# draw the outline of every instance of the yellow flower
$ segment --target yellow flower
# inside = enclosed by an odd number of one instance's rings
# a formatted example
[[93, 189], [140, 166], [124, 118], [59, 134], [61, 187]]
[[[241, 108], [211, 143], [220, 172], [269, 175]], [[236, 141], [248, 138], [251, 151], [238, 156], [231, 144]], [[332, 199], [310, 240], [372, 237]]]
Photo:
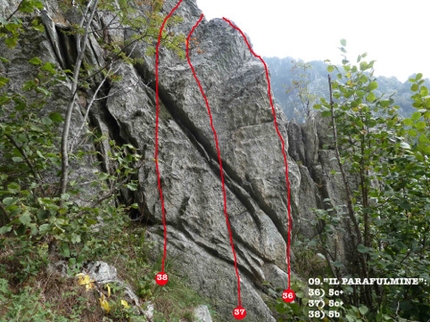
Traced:
[[121, 300], [121, 303], [125, 309], [131, 308], [130, 307], [127, 301], [123, 300]]
[[106, 313], [109, 313], [110, 309], [110, 308], [109, 304], [104, 295], [105, 294], [101, 294], [101, 297], [99, 298], [100, 304], [103, 309]]
[[107, 287], [108, 293], [108, 298], [110, 298], [111, 294], [111, 289], [109, 284], [105, 284], [106, 289]]
[[82, 273], [80, 273], [76, 275], [78, 278], [78, 284], [81, 285], [85, 285], [87, 291], [88, 290], [95, 288], [94, 281], [95, 280], [90, 279], [90, 276]]

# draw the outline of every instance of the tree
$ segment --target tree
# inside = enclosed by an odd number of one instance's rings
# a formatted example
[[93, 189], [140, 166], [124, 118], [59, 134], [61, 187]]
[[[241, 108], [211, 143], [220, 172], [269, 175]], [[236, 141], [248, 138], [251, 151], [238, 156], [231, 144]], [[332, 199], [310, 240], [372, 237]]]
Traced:
[[[101, 217], [106, 222], [115, 218], [124, 224], [121, 214], [132, 206], [121, 202], [120, 189], [136, 190], [135, 173], [143, 160], [131, 144], [121, 145], [109, 137], [102, 135], [90, 121], [91, 107], [106, 98], [105, 85], [119, 79], [114, 66], [120, 62], [134, 64], [138, 61], [130, 58], [125, 52], [138, 41], [151, 43], [157, 39], [160, 24], [163, 19], [161, 11], [163, 0], [129, 1], [75, 1], [71, 4], [60, 3], [72, 12], [69, 24], [56, 26], [39, 0], [21, 1], [15, 10], [5, 19], [0, 19], [0, 39], [11, 51], [5, 50], [2, 56], [13, 55], [13, 51], [22, 39], [42, 38], [40, 32], [47, 31], [59, 64], [44, 61], [39, 57], [34, 57], [20, 66], [29, 76], [22, 84], [6, 73], [0, 77], [0, 235], [18, 236], [31, 243], [36, 243], [43, 240], [53, 245], [59, 242], [59, 251], [77, 261], [81, 261], [86, 250], [91, 252], [84, 240], [95, 237], [88, 233]], [[100, 170], [92, 177], [69, 179], [71, 161], [76, 167], [90, 163]], [[184, 36], [168, 33], [162, 40], [162, 44], [174, 49], [180, 56]], [[104, 56], [97, 62], [89, 60], [89, 38], [104, 49]], [[126, 41], [110, 37], [108, 31], [126, 30], [134, 32]], [[96, 186], [100, 194], [90, 200], [81, 198], [88, 186]], [[56, 50], [60, 38], [68, 39], [70, 46], [66, 53]], [[84, 93], [87, 99], [84, 111], [78, 103], [78, 92]], [[0, 57], [0, 64], [7, 71], [12, 63], [7, 57]], [[111, 167], [105, 169], [96, 156], [109, 158]], [[81, 139], [89, 142], [84, 149], [77, 144]], [[145, 15], [136, 15], [136, 8], [145, 11]], [[72, 247], [76, 247], [72, 257], [70, 251]], [[107, 151], [101, 151], [99, 146], [104, 146]], [[106, 14], [110, 19], [101, 19]], [[176, 17], [172, 23], [180, 21]], [[52, 33], [61, 33], [61, 37]], [[38, 9], [41, 14], [34, 14]], [[72, 113], [76, 113], [73, 121]], [[59, 139], [59, 129], [62, 135]]]
[[317, 95], [313, 93], [310, 88], [311, 79], [310, 70], [312, 69], [312, 65], [299, 60], [299, 61], [291, 60], [292, 66], [290, 71], [292, 76], [291, 85], [287, 88], [286, 93], [294, 95], [298, 100], [293, 100], [294, 108], [295, 113], [300, 120], [305, 121], [310, 119], [312, 115], [313, 107], [317, 99]]
[[[330, 118], [334, 152], [340, 172], [342, 179], [345, 195], [344, 205], [339, 205], [343, 211], [338, 212], [331, 210], [320, 212], [320, 234], [327, 234], [324, 228], [340, 215], [345, 223], [345, 233], [351, 242], [350, 246], [347, 250], [347, 261], [340, 263], [333, 261], [331, 256], [326, 255], [326, 259], [335, 277], [347, 276], [365, 278], [376, 276], [387, 277], [399, 277], [404, 276], [428, 279], [430, 253], [427, 232], [430, 227], [429, 149], [430, 121], [428, 90], [423, 84], [422, 75], [418, 74], [412, 81], [414, 107], [418, 110], [409, 118], [402, 120], [398, 114], [391, 97], [378, 96], [374, 93], [378, 86], [377, 80], [373, 75], [373, 62], [364, 62], [365, 54], [357, 56], [357, 65], [352, 65], [346, 57], [346, 41], [342, 39], [340, 48], [344, 56], [341, 66], [329, 65], [328, 72], [337, 71], [336, 79], [328, 78], [330, 97], [329, 101], [322, 99], [320, 104], [315, 107], [321, 110], [322, 115]], [[358, 306], [364, 303], [373, 313], [385, 311], [407, 318], [421, 320], [429, 317], [430, 309], [428, 302], [430, 292], [429, 287], [422, 283], [416, 287], [354, 286], [351, 291], [346, 290], [346, 302]], [[324, 253], [329, 254], [330, 250], [326, 248]]]

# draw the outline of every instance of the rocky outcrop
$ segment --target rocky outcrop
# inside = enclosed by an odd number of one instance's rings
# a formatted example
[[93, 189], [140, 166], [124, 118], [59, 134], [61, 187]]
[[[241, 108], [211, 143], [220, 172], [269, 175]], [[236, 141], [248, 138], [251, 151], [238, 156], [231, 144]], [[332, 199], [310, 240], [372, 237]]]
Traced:
[[[278, 287], [286, 287], [285, 244], [287, 225], [286, 194], [280, 145], [273, 125], [263, 67], [260, 62], [251, 56], [240, 35], [222, 20], [203, 21], [196, 33], [202, 55], [193, 50], [191, 58], [208, 96], [219, 138], [226, 178], [228, 211], [232, 227], [242, 281], [242, 300], [250, 320], [273, 320], [261, 294], [262, 282], [268, 280], [267, 272], [271, 271]], [[236, 304], [236, 278], [233, 268], [233, 260], [223, 210], [221, 186], [215, 148], [204, 103], [187, 63], [163, 48], [160, 57], [160, 98], [162, 105], [160, 128], [160, 163], [168, 226], [168, 255], [202, 295], [216, 299], [215, 309], [229, 319]], [[144, 197], [144, 207], [154, 223], [160, 224], [161, 212], [153, 159], [154, 149], [154, 58], [146, 56], [146, 44], [134, 48], [133, 55], [146, 59], [137, 67], [122, 65], [119, 72], [125, 80], [114, 85], [111, 90], [121, 94], [110, 97], [106, 107], [117, 123], [122, 138], [126, 141], [134, 142], [148, 160], [139, 172], [140, 195]], [[200, 13], [192, 2], [184, 2], [177, 14], [192, 13], [179, 27], [186, 33], [197, 20]], [[161, 242], [162, 225], [155, 225], [149, 230], [152, 238]], [[285, 127], [285, 120], [280, 116], [280, 125]], [[170, 11], [172, 3], [167, 3], [166, 9]]]
[[[210, 103], [220, 143], [227, 188], [227, 205], [241, 277], [242, 304], [247, 310], [247, 321], [275, 321], [266, 303], [271, 293], [266, 285], [282, 289], [287, 287], [285, 256], [287, 233], [287, 195], [281, 146], [274, 128], [263, 65], [251, 55], [239, 33], [220, 18], [209, 21], [203, 20], [194, 33], [197, 41], [191, 52], [191, 59]], [[223, 212], [221, 185], [216, 151], [205, 105], [186, 60], [163, 47], [160, 53], [160, 89], [159, 162], [167, 216], [168, 254], [167, 258], [200, 294], [213, 300], [213, 308], [227, 321], [233, 320], [231, 312], [237, 304], [236, 278], [226, 222]], [[139, 186], [136, 192], [125, 192], [127, 198], [139, 203], [139, 216], [149, 220], [148, 237], [156, 243], [156, 257], [162, 250], [163, 228], [161, 224], [161, 209], [154, 160], [155, 92], [155, 73], [154, 56], [147, 56], [149, 43], [137, 42], [128, 48], [128, 54], [141, 60], [135, 65], [120, 61], [113, 66], [121, 80], [104, 86], [103, 91], [106, 99], [95, 104], [89, 112], [91, 125], [104, 134], [119, 141], [133, 144], [143, 156], [144, 160], [138, 174]], [[312, 209], [322, 207], [322, 198], [337, 196], [338, 183], [326, 178], [332, 155], [323, 151], [315, 123], [301, 126], [289, 123], [277, 107], [279, 129], [289, 145], [289, 176], [291, 185], [294, 232], [309, 236], [314, 234], [309, 224], [313, 217]], [[37, 41], [28, 42], [25, 52], [21, 43], [16, 49], [25, 61], [36, 55], [59, 66], [66, 66], [71, 57], [70, 40], [51, 34], [60, 31], [49, 24], [50, 32], [36, 35]], [[185, 0], [174, 14], [184, 18], [181, 23], [170, 28], [174, 32], [187, 34], [198, 19], [201, 13], [194, 0]], [[105, 64], [104, 52], [96, 40], [96, 32], [90, 38], [90, 45], [86, 55], [89, 62], [101, 66]], [[81, 90], [81, 111], [75, 111], [75, 123], [81, 125], [86, 112], [85, 107], [94, 90]], [[116, 29], [107, 36], [119, 42], [125, 42], [134, 35], [132, 31], [121, 32]], [[66, 80], [57, 91], [66, 93], [46, 108], [63, 108], [67, 105], [60, 99], [68, 94], [68, 84]], [[47, 2], [44, 18], [63, 15], [55, 2]], [[94, 23], [96, 27], [112, 24], [112, 16], [100, 14]], [[177, 2], [172, 0], [166, 0], [162, 11], [168, 13]], [[67, 28], [67, 15], [63, 14], [66, 25], [62, 21], [61, 28]], [[76, 170], [92, 172], [89, 162], [88, 167]], [[105, 155], [108, 148], [105, 144], [100, 153]], [[106, 157], [104, 166], [109, 167]]]

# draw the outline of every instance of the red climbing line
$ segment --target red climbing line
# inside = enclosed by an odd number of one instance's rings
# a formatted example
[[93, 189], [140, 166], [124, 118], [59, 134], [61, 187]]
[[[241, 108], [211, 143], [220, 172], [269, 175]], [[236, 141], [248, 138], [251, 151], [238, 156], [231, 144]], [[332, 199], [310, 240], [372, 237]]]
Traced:
[[265, 73], [268, 85], [268, 95], [270, 104], [272, 111], [275, 129], [280, 140], [281, 141], [282, 151], [285, 167], [285, 175], [287, 190], [287, 197], [288, 205], [287, 203], [288, 219], [288, 230], [287, 239], [286, 258], [286, 262], [288, 269], [288, 289], [290, 289], [291, 284], [290, 273], [291, 275], [290, 262], [291, 233], [292, 221], [291, 213], [290, 194], [290, 186], [288, 174], [288, 165], [287, 156], [285, 150], [285, 142], [279, 130], [277, 122], [276, 114], [274, 106], [272, 99], [271, 90], [271, 85], [267, 66], [265, 62], [262, 57], [256, 54], [252, 49], [245, 35], [240, 28], [236, 26], [229, 20], [223, 17], [223, 19], [231, 25], [235, 29], [239, 31], [246, 43], [251, 53], [263, 63], [265, 69]]
[[164, 19], [159, 31], [158, 39], [156, 47], [155, 73], [156, 82], [155, 85], [156, 117], [155, 124], [155, 150], [154, 157], [157, 177], [158, 183], [158, 187], [160, 198], [162, 214], [162, 220], [164, 231], [164, 250], [162, 260], [162, 273], [164, 273], [165, 261], [166, 256], [167, 252], [167, 233], [166, 216], [164, 204], [163, 192], [162, 190], [158, 156], [159, 148], [159, 130], [159, 109], [160, 111], [159, 102], [159, 75], [158, 71], [159, 63], [159, 49], [162, 37], [162, 33], [167, 20], [171, 17], [174, 12], [179, 6], [183, 0], [180, 0], [176, 5]]
[[201, 94], [205, 101], [206, 106], [210, 121], [210, 125], [212, 130], [215, 142], [218, 158], [222, 188], [223, 200], [223, 209], [229, 234], [230, 242], [231, 247], [234, 259], [234, 264], [235, 272], [237, 277], [238, 297], [238, 306], [241, 306], [240, 280], [240, 276], [237, 264], [237, 260], [230, 223], [227, 211], [227, 200], [225, 184], [222, 162], [218, 139], [216, 130], [214, 126], [213, 121], [212, 115], [209, 103], [201, 84], [198, 78], [194, 68], [191, 62], [189, 54], [189, 45], [191, 36], [205, 15], [201, 14], [200, 18], [193, 27], [188, 35], [186, 43], [186, 54], [189, 65], [191, 69], [196, 82], [200, 90]]

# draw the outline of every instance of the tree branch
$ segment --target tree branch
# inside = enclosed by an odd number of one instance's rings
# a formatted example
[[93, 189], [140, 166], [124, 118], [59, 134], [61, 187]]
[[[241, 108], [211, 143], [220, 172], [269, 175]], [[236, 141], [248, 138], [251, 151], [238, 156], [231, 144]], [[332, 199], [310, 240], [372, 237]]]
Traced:
[[[81, 41], [81, 36], [78, 31], [76, 38], [77, 55], [73, 77], [72, 88], [72, 95], [70, 99], [66, 114], [66, 117], [63, 129], [61, 144], [62, 164], [60, 184], [60, 195], [65, 193], [67, 190], [68, 179], [69, 159], [68, 140], [73, 109], [77, 92], [80, 70], [81, 65], [83, 61], [85, 49], [87, 44], [90, 25], [97, 7], [98, 0], [95, 0], [94, 3], [90, 0], [87, 6], [79, 26], [81, 30], [86, 20], [85, 32]], [[87, 19], [88, 12], [90, 12], [88, 17]]]
[[4, 214], [8, 221], [8, 224], [11, 220], [10, 217], [8, 215], [7, 211], [2, 202], [0, 202], [0, 208], [4, 213]]
[[39, 185], [43, 196], [46, 196], [45, 189], [44, 191], [43, 184], [43, 180], [41, 174], [34, 167], [32, 163], [28, 157], [25, 151], [18, 144], [12, 136], [8, 134], [5, 134], [5, 135], [16, 149], [18, 150], [23, 157], [26, 163], [30, 170], [33, 174]]
[[17, 11], [18, 13], [18, 11], [21, 6], [21, 4], [25, 1], [23, 0], [22, 0], [17, 7], [15, 11], [12, 12], [6, 20], [7, 21], [8, 21], [14, 16]]
[[96, 90], [92, 96], [91, 100], [86, 109], [85, 115], [81, 125], [74, 137], [74, 143], [72, 140], [70, 151], [72, 152], [74, 149], [73, 145], [75, 144], [77, 139], [82, 131], [85, 125], [88, 118], [89, 112], [100, 90], [105, 82], [107, 78], [107, 75], [105, 75], [105, 76], [100, 83]]
[[[329, 90], [330, 99], [331, 117], [331, 122], [333, 135], [335, 155], [342, 177], [343, 183], [345, 187], [347, 203], [348, 214], [354, 226], [355, 232], [357, 236], [358, 240], [358, 244], [361, 244], [361, 235], [358, 223], [355, 217], [352, 202], [352, 194], [349, 186], [347, 177], [340, 157], [338, 143], [337, 129], [336, 125], [334, 108], [334, 104], [332, 92], [332, 87], [331, 78], [328, 74]], [[358, 245], [354, 245], [355, 248]]]
[[[332, 92], [332, 87], [331, 78], [328, 74], [329, 89], [330, 99], [331, 119], [333, 136], [335, 153], [336, 159], [341, 173], [344, 186], [345, 187], [348, 215], [354, 226], [355, 234], [357, 237], [357, 242], [353, 246], [356, 251], [358, 244], [362, 244], [362, 238], [361, 233], [354, 211], [352, 201], [352, 194], [349, 185], [345, 169], [341, 161], [339, 150], [338, 141], [336, 122], [335, 117], [334, 104]], [[361, 272], [362, 278], [368, 278], [368, 269], [366, 257], [368, 255], [359, 253], [359, 262], [361, 262]], [[372, 309], [372, 300], [370, 290], [365, 289], [361, 289], [361, 294], [364, 298], [367, 306]]]

